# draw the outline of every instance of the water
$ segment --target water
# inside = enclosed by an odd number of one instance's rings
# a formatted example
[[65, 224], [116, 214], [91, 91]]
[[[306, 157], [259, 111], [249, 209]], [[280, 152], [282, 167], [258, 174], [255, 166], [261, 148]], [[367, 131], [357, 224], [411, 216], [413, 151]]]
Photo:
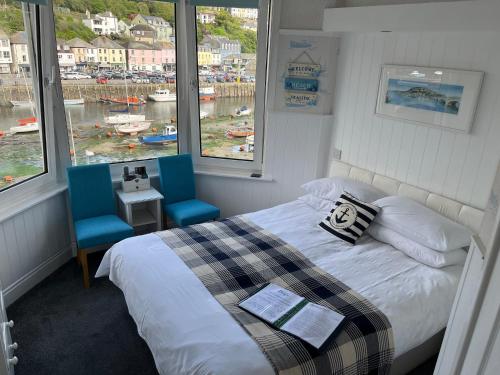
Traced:
[[[147, 145], [140, 142], [140, 135], [159, 135], [166, 124], [177, 124], [177, 110], [175, 102], [148, 102], [144, 107], [131, 107], [130, 114], [144, 114], [147, 120], [152, 121], [150, 129], [139, 134], [117, 135], [113, 127], [105, 124], [104, 117], [120, 114], [109, 110], [125, 109], [127, 106], [101, 103], [88, 103], [84, 105], [66, 106], [66, 113], [71, 115], [73, 132], [74, 150], [70, 131], [68, 130], [73, 164], [83, 164], [103, 162], [117, 162], [148, 159], [177, 153], [177, 142], [161, 145]], [[5, 132], [0, 137], [0, 190], [7, 186], [43, 172], [44, 168], [44, 161], [39, 132], [16, 134], [9, 134], [10, 127], [18, 125], [18, 119], [33, 117], [32, 109], [19, 107], [0, 107], [0, 131]], [[219, 98], [214, 101], [200, 103], [200, 110], [208, 114], [206, 119], [201, 120], [201, 139], [203, 155], [214, 157], [221, 157], [253, 160], [253, 153], [241, 147], [245, 140], [241, 138], [228, 139], [226, 131], [237, 125], [244, 124], [249, 127], [253, 126], [253, 113], [249, 116], [233, 118], [236, 109], [245, 106], [253, 109], [254, 97], [241, 97], [239, 98]], [[5, 180], [9, 175], [9, 182]]]
[[[87, 103], [84, 105], [66, 106], [66, 112], [70, 113], [73, 127], [87, 126], [104, 125], [104, 117], [120, 113], [108, 112], [112, 110], [126, 109], [126, 106], [121, 105], [97, 103]], [[207, 112], [210, 117], [214, 116], [218, 117], [232, 115], [237, 108], [246, 105], [253, 109], [254, 97], [241, 97], [239, 98], [218, 98], [214, 101], [200, 103], [200, 111]], [[177, 117], [176, 102], [148, 102], [147, 105], [140, 107], [130, 107], [130, 114], [145, 114], [147, 120], [151, 120], [155, 123], [168, 123]], [[18, 125], [17, 120], [34, 116], [33, 115], [30, 108], [14, 107], [0, 107], [0, 130], [8, 131], [10, 127]]]

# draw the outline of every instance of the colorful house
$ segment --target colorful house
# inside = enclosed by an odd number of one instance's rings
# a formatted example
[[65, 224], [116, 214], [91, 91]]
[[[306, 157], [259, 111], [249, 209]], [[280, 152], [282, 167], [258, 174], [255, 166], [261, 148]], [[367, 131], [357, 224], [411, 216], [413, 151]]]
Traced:
[[213, 58], [212, 49], [210, 45], [206, 44], [203, 44], [198, 46], [198, 65], [203, 66], [209, 66], [213, 65]]
[[156, 47], [161, 50], [162, 56], [163, 70], [168, 71], [176, 71], [176, 48], [174, 43], [168, 42], [160, 42], [155, 44]]
[[125, 44], [124, 47], [126, 49], [127, 53], [128, 70], [149, 71], [163, 71], [163, 60], [162, 49], [154, 46], [139, 42], [132, 41]]
[[123, 46], [104, 36], [101, 36], [91, 41], [91, 44], [98, 49], [98, 62], [99, 68], [109, 68], [114, 69], [118, 68], [123, 69], [126, 67], [126, 50]]
[[78, 69], [86, 69], [97, 65], [98, 61], [98, 48], [87, 42], [79, 38], [75, 38], [68, 41], [67, 43], [69, 46], [75, 57], [75, 62]]

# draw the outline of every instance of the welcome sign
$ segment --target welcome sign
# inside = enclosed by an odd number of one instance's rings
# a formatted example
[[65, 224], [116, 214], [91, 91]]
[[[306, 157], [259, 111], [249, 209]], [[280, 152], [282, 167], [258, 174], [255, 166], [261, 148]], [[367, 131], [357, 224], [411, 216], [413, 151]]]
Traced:
[[321, 65], [313, 63], [305, 63], [290, 62], [288, 65], [288, 76], [293, 77], [319, 77], [321, 72]]

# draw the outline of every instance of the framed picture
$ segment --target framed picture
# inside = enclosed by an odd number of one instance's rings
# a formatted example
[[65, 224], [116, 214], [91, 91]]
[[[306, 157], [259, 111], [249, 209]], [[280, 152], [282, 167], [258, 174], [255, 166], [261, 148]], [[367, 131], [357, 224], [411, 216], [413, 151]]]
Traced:
[[376, 114], [406, 121], [443, 127], [459, 131], [469, 132], [473, 122], [484, 72], [414, 66], [383, 65], [380, 79], [376, 110]]

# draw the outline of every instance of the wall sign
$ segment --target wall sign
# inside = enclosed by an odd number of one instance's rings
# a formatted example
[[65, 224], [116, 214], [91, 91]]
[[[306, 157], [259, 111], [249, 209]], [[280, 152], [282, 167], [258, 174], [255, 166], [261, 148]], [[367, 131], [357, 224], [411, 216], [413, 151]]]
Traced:
[[296, 91], [302, 91], [317, 92], [319, 88], [319, 81], [316, 79], [309, 79], [293, 77], [286, 77], [285, 80], [285, 90]]
[[289, 92], [285, 94], [285, 102], [288, 107], [305, 107], [316, 106], [317, 104], [318, 94], [306, 93], [293, 92]]
[[288, 64], [288, 77], [319, 77], [321, 72], [321, 65], [313, 63], [296, 63], [292, 62]]

